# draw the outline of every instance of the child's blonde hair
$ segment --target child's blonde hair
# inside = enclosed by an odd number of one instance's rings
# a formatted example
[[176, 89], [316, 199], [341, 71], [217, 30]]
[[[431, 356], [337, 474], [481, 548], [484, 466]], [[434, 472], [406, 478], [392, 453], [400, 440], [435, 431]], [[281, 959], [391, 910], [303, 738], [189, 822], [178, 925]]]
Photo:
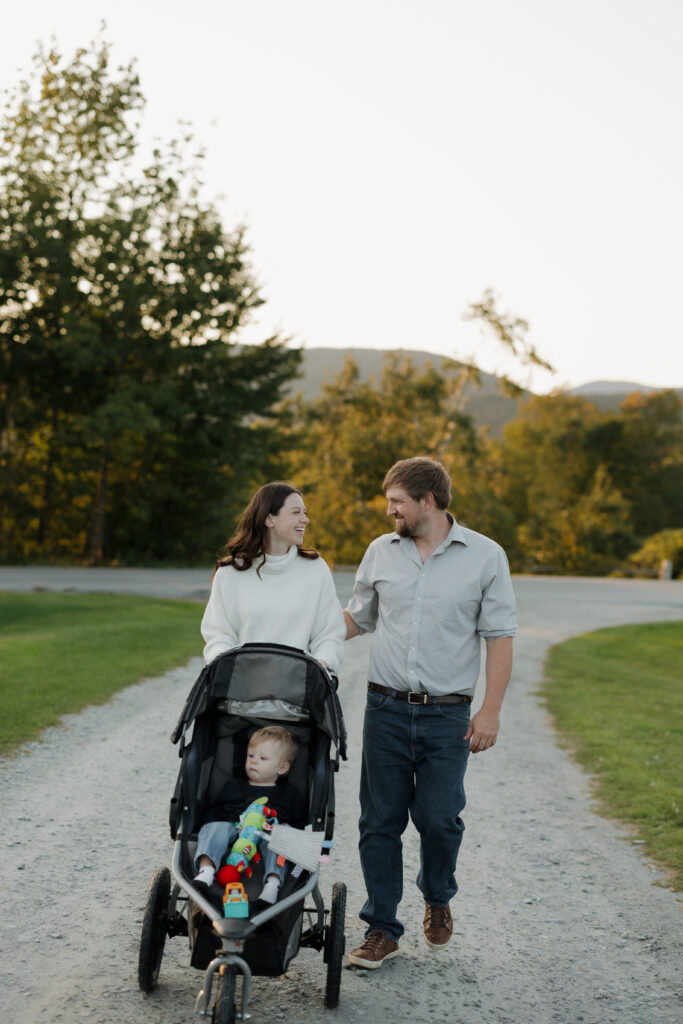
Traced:
[[273, 725], [264, 727], [258, 730], [250, 737], [248, 745], [249, 748], [255, 747], [269, 740], [277, 743], [280, 749], [280, 763], [287, 762], [291, 765], [295, 758], [298, 750], [297, 745], [289, 732], [282, 727]]

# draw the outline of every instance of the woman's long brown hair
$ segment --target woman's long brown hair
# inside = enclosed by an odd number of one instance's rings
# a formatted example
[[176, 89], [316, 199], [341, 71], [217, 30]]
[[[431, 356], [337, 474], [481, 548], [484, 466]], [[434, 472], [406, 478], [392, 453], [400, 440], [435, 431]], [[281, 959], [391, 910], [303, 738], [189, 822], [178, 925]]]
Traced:
[[[228, 541], [222, 554], [217, 561], [214, 570], [214, 575], [218, 568], [230, 565], [237, 571], [247, 571], [257, 558], [262, 557], [256, 572], [265, 564], [266, 541], [268, 529], [265, 522], [269, 515], [278, 515], [289, 495], [302, 493], [296, 488], [287, 482], [275, 481], [262, 486], [254, 495], [244, 510], [235, 532]], [[298, 547], [298, 554], [302, 557], [310, 559], [319, 558], [317, 550]]]

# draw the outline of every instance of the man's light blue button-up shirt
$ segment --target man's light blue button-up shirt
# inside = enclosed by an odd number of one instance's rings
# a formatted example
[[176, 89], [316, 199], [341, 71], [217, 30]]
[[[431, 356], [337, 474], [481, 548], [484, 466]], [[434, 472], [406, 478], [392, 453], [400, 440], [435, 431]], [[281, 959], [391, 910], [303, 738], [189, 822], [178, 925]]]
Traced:
[[500, 545], [485, 536], [460, 526], [453, 519], [448, 535], [423, 564], [414, 540], [391, 533], [375, 539], [369, 546], [358, 569], [353, 594], [346, 609], [362, 633], [376, 631], [370, 659], [369, 680], [398, 689], [425, 692], [435, 696], [454, 693], [473, 694], [480, 669], [480, 639], [516, 635], [515, 600], [506, 556]]

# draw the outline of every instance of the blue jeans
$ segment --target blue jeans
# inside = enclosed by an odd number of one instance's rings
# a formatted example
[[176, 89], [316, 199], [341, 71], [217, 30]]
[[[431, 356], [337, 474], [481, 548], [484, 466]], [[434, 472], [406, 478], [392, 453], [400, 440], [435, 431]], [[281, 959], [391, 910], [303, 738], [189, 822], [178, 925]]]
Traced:
[[[203, 855], [209, 856], [217, 869], [222, 858], [238, 837], [238, 828], [234, 823], [222, 821], [207, 823], [200, 829], [195, 857], [195, 869], [198, 870], [198, 860]], [[276, 874], [283, 882], [286, 870], [286, 864], [278, 865], [278, 857], [276, 853], [270, 850], [270, 845], [261, 838], [258, 842], [259, 851], [263, 859], [264, 877], [270, 874]]]
[[464, 778], [469, 752], [469, 743], [464, 741], [470, 718], [470, 704], [440, 705], [414, 705], [369, 691], [365, 710], [360, 796], [361, 809], [359, 851], [367, 894], [360, 916], [368, 925], [366, 936], [374, 929], [380, 929], [397, 942], [405, 930], [396, 915], [403, 892], [402, 836], [410, 816], [420, 836], [420, 868], [416, 881], [428, 905], [446, 905], [457, 891], [455, 868], [464, 828], [460, 814], [465, 805]]

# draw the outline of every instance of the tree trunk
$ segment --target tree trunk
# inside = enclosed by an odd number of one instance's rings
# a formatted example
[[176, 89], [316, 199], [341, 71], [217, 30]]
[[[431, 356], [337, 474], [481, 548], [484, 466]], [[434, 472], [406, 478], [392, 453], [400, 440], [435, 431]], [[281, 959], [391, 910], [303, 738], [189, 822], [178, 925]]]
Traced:
[[95, 565], [101, 564], [103, 557], [103, 544], [106, 514], [106, 505], [108, 493], [108, 475], [111, 445], [109, 439], [105, 445], [100, 466], [100, 471], [93, 511], [88, 555], [90, 564]]
[[51, 435], [48, 448], [47, 464], [45, 470], [36, 539], [41, 548], [45, 542], [51, 510], [52, 495], [54, 478], [54, 461], [55, 441], [59, 419], [59, 412], [55, 407], [52, 412]]

